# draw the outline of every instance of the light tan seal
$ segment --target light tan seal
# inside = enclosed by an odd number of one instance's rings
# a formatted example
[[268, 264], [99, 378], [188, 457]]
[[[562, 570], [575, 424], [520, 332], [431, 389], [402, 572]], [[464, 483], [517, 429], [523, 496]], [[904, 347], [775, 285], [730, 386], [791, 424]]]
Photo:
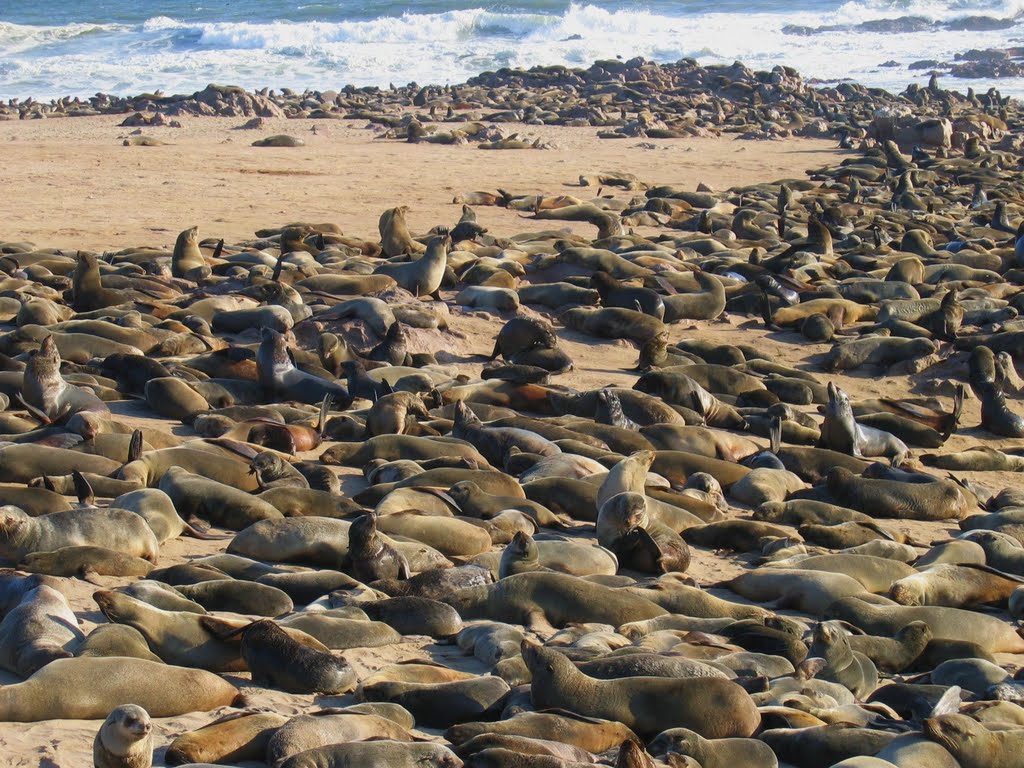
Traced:
[[196, 711], [205, 711], [234, 704], [240, 695], [238, 689], [219, 676], [205, 671], [128, 658], [89, 658], [59, 659], [48, 664], [23, 683], [0, 687], [0, 722], [31, 722], [56, 719], [101, 720], [125, 701], [131, 701], [144, 708], [153, 717], [173, 717]]
[[152, 728], [149, 715], [142, 707], [132, 704], [118, 706], [109, 714], [97, 733], [93, 745], [93, 754], [94, 768], [151, 768], [153, 759]]
[[669, 728], [685, 727], [709, 739], [751, 736], [760, 723], [760, 716], [752, 699], [740, 686], [730, 680], [718, 678], [653, 678], [643, 677], [600, 680], [586, 676], [563, 654], [524, 640], [522, 647], [523, 657], [531, 671], [531, 696], [535, 706], [575, 711], [582, 715], [621, 722], [639, 735], [649, 738]]
[[945, 714], [924, 720], [924, 734], [950, 752], [962, 768], [1012, 768], [1019, 765], [1024, 747], [1024, 729], [990, 731], [985, 726], [966, 715], [956, 714]]

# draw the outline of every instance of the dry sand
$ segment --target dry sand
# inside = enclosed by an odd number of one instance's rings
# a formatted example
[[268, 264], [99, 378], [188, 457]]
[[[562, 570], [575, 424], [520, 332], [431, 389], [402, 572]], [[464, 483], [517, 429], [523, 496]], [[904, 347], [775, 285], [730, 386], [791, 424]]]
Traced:
[[[254, 230], [295, 220], [334, 222], [353, 235], [375, 236], [380, 212], [401, 203], [412, 207], [407, 219], [413, 232], [457, 221], [460, 208], [451, 204], [454, 194], [472, 190], [594, 195], [597, 189], [578, 189], [579, 175], [610, 170], [628, 171], [650, 182], [677, 184], [690, 189], [703, 182], [717, 189], [787, 177], [804, 178], [804, 171], [835, 160], [834, 142], [806, 139], [757, 143], [728, 137], [680, 140], [596, 139], [596, 129], [520, 126], [523, 135], [553, 142], [555, 150], [481, 151], [475, 145], [445, 146], [378, 139], [364, 121], [269, 120], [264, 130], [231, 130], [243, 120], [223, 118], [186, 119], [183, 128], [146, 128], [143, 133], [168, 143], [158, 147], [122, 146], [123, 139], [138, 129], [118, 127], [121, 116], [0, 122], [0, 143], [6, 192], [0, 207], [3, 240], [31, 240], [42, 246], [103, 250], [139, 245], [172, 245], [179, 230], [198, 224], [201, 237], [225, 237], [230, 243], [253, 237]], [[545, 226], [519, 222], [520, 213], [496, 208], [479, 208], [479, 220], [497, 236]], [[252, 148], [255, 139], [281, 133], [303, 138], [307, 146], [293, 148]]]
[[[104, 117], [0, 123], [5, 193], [0, 204], [1, 240], [28, 240], [42, 247], [115, 249], [133, 245], [170, 246], [179, 230], [197, 223], [202, 237], [224, 237], [229, 243], [253, 237], [254, 230], [297, 220], [334, 222], [354, 235], [374, 236], [381, 211], [401, 203], [412, 207], [409, 219], [413, 232], [456, 222], [460, 209], [451, 202], [456, 192], [504, 188], [517, 193], [594, 194], [575, 185], [579, 174], [610, 170], [629, 172], [650, 183], [670, 183], [692, 189], [701, 181], [716, 189], [789, 177], [804, 178], [806, 169], [838, 162], [842, 156], [830, 142], [801, 139], [764, 143], [721, 138], [659, 141], [597, 140], [593, 128], [569, 129], [522, 127], [522, 133], [555, 143], [554, 150], [483, 152], [472, 146], [411, 145], [380, 140], [359, 121], [316, 122], [282, 121], [260, 132], [232, 130], [241, 121], [213, 118], [189, 120], [183, 129], [146, 129], [170, 145], [158, 147], [124, 147], [121, 142], [133, 129], [117, 127], [118, 118]], [[72, 768], [90, 765], [91, 744], [99, 722], [58, 721], [32, 724], [0, 724], [0, 765], [14, 768], [42, 766]], [[720, 322], [673, 325], [671, 341], [698, 336], [721, 343], [752, 343], [780, 362], [819, 371], [807, 359], [827, 351], [827, 345], [811, 345], [795, 333], [767, 334], [759, 324], [742, 329], [748, 318], [727, 317]], [[637, 349], [622, 342], [602, 342], [564, 329], [558, 333], [578, 368], [558, 382], [583, 389], [606, 384], [632, 385]], [[503, 319], [483, 313], [455, 311], [445, 358], [477, 374], [480, 361], [471, 362], [471, 355], [488, 351]], [[480, 673], [486, 669], [454, 648], [411, 642], [398, 646], [344, 652], [360, 674], [403, 659], [428, 657]], [[249, 687], [252, 704], [286, 714], [349, 702], [352, 698], [295, 696]], [[737, 557], [697, 550], [689, 574], [704, 586], [738, 574], [744, 563]], [[836, 377], [853, 398], [906, 395], [908, 379], [859, 375]], [[178, 734], [211, 722], [222, 713], [213, 712], [160, 720], [155, 723], [156, 765], [162, 765], [163, 750]], [[161, 566], [224, 550], [226, 542], [184, 538], [163, 545]], [[479, 221], [500, 236], [548, 225], [522, 220], [523, 214], [496, 208], [477, 208]], [[102, 619], [90, 597], [96, 586], [69, 579], [67, 591], [86, 631]], [[926, 542], [946, 536], [949, 525], [884, 521], [884, 525]], [[307, 147], [267, 149], [249, 146], [256, 137], [285, 132], [305, 138]], [[1013, 475], [988, 472], [981, 481], [995, 489], [1014, 483]], [[971, 429], [946, 444], [952, 451], [974, 443], [981, 433]], [[970, 400], [965, 411], [965, 425], [978, 424], [978, 402]], [[142, 416], [137, 403], [116, 404], [117, 413]], [[102, 586], [118, 585], [118, 579], [100, 579]], [[7, 674], [0, 683], [17, 682]]]

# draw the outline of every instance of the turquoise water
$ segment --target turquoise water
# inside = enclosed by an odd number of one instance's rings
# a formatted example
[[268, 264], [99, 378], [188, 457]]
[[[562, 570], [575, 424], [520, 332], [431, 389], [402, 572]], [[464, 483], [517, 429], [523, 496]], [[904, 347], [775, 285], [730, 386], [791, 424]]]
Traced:
[[[1021, 45], [1024, 30], [1018, 20], [1024, 1], [938, 2], [931, 0], [836, 0], [680, 2], [524, 0], [505, 3], [428, 0], [349, 2], [287, 2], [283, 0], [248, 0], [244, 2], [113, 0], [3, 0], [0, 4], [0, 98], [88, 95], [98, 92], [129, 94], [147, 91], [192, 92], [213, 81], [248, 87], [337, 88], [346, 84], [373, 85], [459, 82], [485, 69], [542, 64], [586, 65], [598, 58], [643, 56], [663, 62], [692, 56], [704, 63], [730, 63], [737, 59], [757, 69], [784, 63], [798, 68], [805, 76], [829, 80], [847, 78], [896, 90], [928, 76], [906, 66], [920, 59], [951, 60], [956, 53], [970, 49]], [[1024, 80], [1000, 81], [1003, 92], [1024, 95]], [[986, 84], [948, 79], [949, 87]]]

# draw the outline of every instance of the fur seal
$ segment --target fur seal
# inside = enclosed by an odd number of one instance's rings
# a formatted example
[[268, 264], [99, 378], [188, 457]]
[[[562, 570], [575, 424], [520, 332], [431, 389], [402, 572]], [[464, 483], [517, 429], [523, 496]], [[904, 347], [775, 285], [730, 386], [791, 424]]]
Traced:
[[289, 722], [288, 718], [280, 714], [261, 712], [251, 713], [243, 712], [236, 715], [229, 715], [197, 730], [185, 733], [174, 739], [168, 747], [164, 757], [169, 765], [190, 764], [199, 761], [226, 764], [249, 760], [262, 761], [272, 737], [280, 727]]
[[148, 712], [140, 706], [129, 704], [119, 706], [108, 715], [96, 735], [93, 745], [94, 768], [151, 768], [153, 757], [152, 726]]
[[568, 310], [559, 315], [559, 320], [567, 327], [598, 338], [615, 339], [626, 339], [642, 344], [651, 338], [665, 332], [665, 325], [659, 319], [635, 310], [615, 307], [598, 309], [581, 307]]
[[957, 714], [944, 714], [924, 720], [923, 734], [946, 749], [962, 768], [1008, 768], [1016, 763], [1024, 746], [1024, 731], [1017, 729], [991, 731], [967, 715]]
[[85, 637], [78, 627], [78, 622], [63, 594], [50, 586], [43, 584], [26, 593], [19, 604], [7, 613], [0, 625], [0, 667], [26, 678], [55, 659], [68, 658], [73, 655], [69, 648], [78, 644]]
[[314, 748], [288, 758], [277, 768], [461, 768], [463, 762], [441, 743], [380, 740], [381, 741], [352, 742]]
[[60, 373], [61, 357], [53, 336], [48, 334], [43, 340], [38, 351], [31, 355], [25, 369], [22, 392], [25, 404], [31, 407], [49, 423], [65, 420], [78, 413], [87, 411], [102, 415], [109, 415], [109, 410], [105, 403], [91, 391], [68, 383]]
[[602, 504], [598, 513], [597, 525], [598, 542], [616, 555], [623, 566], [648, 573], [685, 572], [690, 562], [690, 551], [688, 546], [675, 530], [664, 524], [652, 519], [648, 513], [646, 497], [638, 493], [626, 492], [615, 495]]
[[271, 621], [264, 619], [249, 624], [237, 631], [241, 638], [241, 654], [256, 683], [273, 687], [292, 693], [319, 693], [336, 695], [346, 693], [356, 686], [356, 673], [344, 660], [334, 656], [328, 652], [300, 644]]
[[910, 451], [906, 444], [898, 438], [888, 432], [859, 424], [855, 421], [853, 412], [848, 395], [833, 382], [827, 384], [829, 401], [825, 410], [820, 443], [822, 447], [861, 457], [888, 456], [897, 466], [909, 455]]
[[205, 711], [234, 704], [240, 695], [238, 689], [219, 676], [209, 672], [130, 658], [93, 658], [59, 659], [51, 662], [21, 684], [0, 687], [0, 722], [29, 722], [60, 719], [104, 719], [116, 707], [129, 700], [134, 701], [153, 717], [172, 717], [196, 711]]
[[907, 482], [859, 477], [843, 467], [835, 467], [828, 472], [827, 485], [829, 492], [840, 504], [876, 517], [917, 520], [959, 520], [968, 513], [968, 502], [957, 485], [948, 480], [937, 478], [929, 482]]
[[52, 513], [43, 517], [31, 518], [16, 507], [0, 507], [0, 556], [15, 562], [23, 562], [27, 555], [37, 552], [49, 552], [72, 546], [99, 546], [156, 563], [159, 555], [159, 545], [153, 532], [141, 517], [127, 510], [86, 508]]
[[339, 709], [329, 709], [291, 718], [270, 734], [264, 758], [272, 766], [280, 765], [286, 759], [307, 750], [339, 743], [365, 741], [380, 738], [398, 741], [411, 741], [413, 738], [408, 729], [412, 723], [412, 718], [408, 716], [406, 724], [388, 717], [388, 712], [380, 707], [394, 705], [374, 703]]
[[451, 238], [446, 231], [429, 240], [424, 253], [415, 261], [400, 263], [384, 263], [375, 270], [375, 274], [383, 274], [393, 278], [400, 287], [417, 297], [432, 295], [436, 296], [444, 276], [448, 253], [451, 247]]
[[660, 615], [667, 611], [643, 597], [608, 588], [569, 575], [556, 573], [528, 572], [503, 578], [496, 584], [467, 588], [445, 597], [443, 601], [455, 607], [463, 619], [485, 618], [522, 624], [548, 630], [574, 622], [595, 622], [611, 624], [615, 626]]
[[357, 518], [349, 527], [349, 545], [348, 552], [349, 566], [355, 578], [364, 582], [370, 582], [382, 579], [408, 579], [411, 575], [409, 563], [398, 550], [386, 542], [377, 532], [376, 514], [368, 513]]
[[760, 716], [749, 694], [734, 682], [719, 678], [687, 678], [677, 679], [641, 677], [610, 680], [598, 680], [584, 675], [562, 654], [525, 640], [521, 651], [531, 673], [531, 697], [538, 706], [567, 709], [588, 717], [616, 720], [640, 735], [649, 738], [669, 728], [686, 727], [706, 738], [748, 737], [753, 733], [760, 721]]
[[328, 396], [341, 408], [347, 408], [352, 400], [347, 389], [340, 384], [311, 374], [297, 367], [287, 345], [284, 336], [271, 328], [264, 327], [261, 332], [261, 342], [256, 358], [259, 384], [270, 393], [308, 404], [319, 404]]

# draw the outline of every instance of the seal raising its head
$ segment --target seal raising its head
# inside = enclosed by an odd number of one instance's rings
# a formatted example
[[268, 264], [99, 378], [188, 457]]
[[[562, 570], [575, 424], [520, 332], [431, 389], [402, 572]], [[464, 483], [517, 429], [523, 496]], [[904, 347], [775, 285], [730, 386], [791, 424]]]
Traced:
[[117, 707], [108, 716], [95, 737], [93, 749], [94, 768], [151, 768], [153, 755], [152, 738], [152, 727], [149, 714], [140, 706], [130, 704]]

